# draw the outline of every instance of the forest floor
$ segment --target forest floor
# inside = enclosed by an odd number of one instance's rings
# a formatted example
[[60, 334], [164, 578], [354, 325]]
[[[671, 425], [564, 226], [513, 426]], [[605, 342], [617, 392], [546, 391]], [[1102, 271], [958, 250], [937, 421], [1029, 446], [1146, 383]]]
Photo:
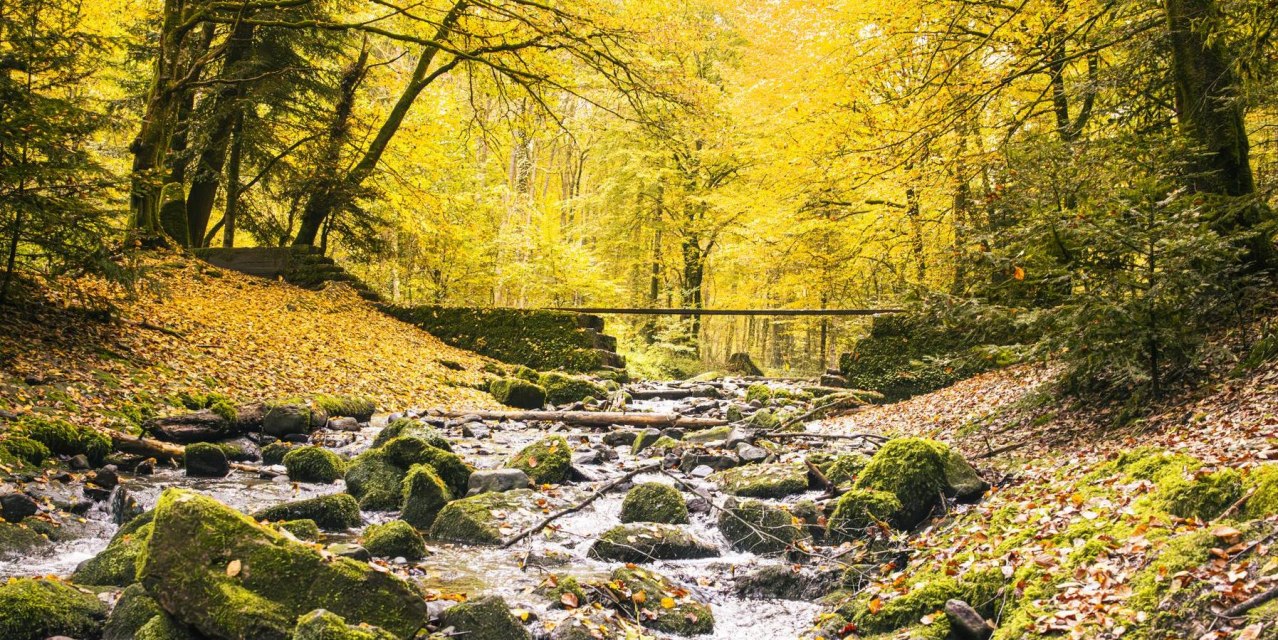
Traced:
[[[139, 419], [181, 408], [178, 394], [218, 392], [238, 404], [314, 393], [339, 393], [370, 398], [383, 407], [430, 406], [493, 407], [490, 396], [472, 387], [481, 380], [487, 359], [446, 345], [422, 330], [388, 317], [348, 287], [335, 283], [318, 292], [213, 267], [196, 260], [172, 254], [144, 262], [146, 288], [132, 297], [96, 281], [82, 281], [67, 290], [46, 293], [45, 300], [7, 313], [0, 335], [0, 410], [18, 414], [34, 409], [87, 426], [136, 427]], [[82, 302], [88, 298], [95, 306], [114, 305], [111, 321], [86, 316]]]

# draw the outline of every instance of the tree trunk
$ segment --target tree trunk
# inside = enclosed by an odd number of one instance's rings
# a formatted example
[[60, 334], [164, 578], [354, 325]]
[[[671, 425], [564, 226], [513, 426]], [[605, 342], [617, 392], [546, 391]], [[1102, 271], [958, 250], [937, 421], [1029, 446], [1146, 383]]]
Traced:
[[232, 138], [230, 156], [227, 166], [227, 184], [226, 205], [223, 220], [223, 247], [234, 247], [237, 220], [242, 187], [240, 179], [244, 139], [243, 126], [243, 112], [239, 111], [236, 116], [236, 120], [232, 132]]

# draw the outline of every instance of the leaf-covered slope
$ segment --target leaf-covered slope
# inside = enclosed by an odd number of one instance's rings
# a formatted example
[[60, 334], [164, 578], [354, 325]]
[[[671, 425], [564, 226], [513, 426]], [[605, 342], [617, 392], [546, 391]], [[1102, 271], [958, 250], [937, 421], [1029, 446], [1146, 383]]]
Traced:
[[[422, 330], [384, 315], [346, 286], [334, 285], [317, 292], [219, 269], [191, 259], [170, 257], [147, 264], [147, 291], [131, 301], [110, 293], [119, 308], [116, 321], [102, 322], [53, 302], [25, 307], [0, 325], [0, 410], [18, 413], [36, 409], [67, 415], [77, 422], [127, 427], [150, 414], [176, 408], [180, 393], [222, 393], [236, 403], [318, 393], [341, 393], [372, 398], [383, 408], [414, 406], [487, 406], [492, 399], [468, 386], [478, 382], [486, 359], [448, 346]], [[79, 283], [79, 290], [105, 294], [95, 283]], [[71, 300], [75, 292], [49, 295], [56, 299]]]

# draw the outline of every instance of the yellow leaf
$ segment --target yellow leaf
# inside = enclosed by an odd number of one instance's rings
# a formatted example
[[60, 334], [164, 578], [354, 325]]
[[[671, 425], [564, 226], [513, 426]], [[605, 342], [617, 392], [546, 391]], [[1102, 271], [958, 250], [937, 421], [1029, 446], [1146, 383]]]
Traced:
[[226, 567], [226, 575], [229, 577], [234, 577], [241, 573], [242, 566], [241, 561], [237, 559], [229, 561]]
[[674, 608], [676, 604], [674, 599], [670, 597], [663, 597], [660, 602], [661, 606], [666, 609], [670, 609]]
[[1014, 267], [1013, 276], [1015, 280], [1021, 281], [1025, 279], [1026, 274], [1024, 269], [1019, 266]]

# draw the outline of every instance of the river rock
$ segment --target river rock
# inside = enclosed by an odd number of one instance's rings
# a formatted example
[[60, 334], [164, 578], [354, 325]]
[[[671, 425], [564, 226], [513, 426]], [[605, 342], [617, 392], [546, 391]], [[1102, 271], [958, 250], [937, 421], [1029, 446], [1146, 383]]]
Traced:
[[418, 464], [411, 468], [405, 478], [402, 491], [401, 518], [417, 529], [428, 530], [431, 526], [442, 508], [453, 499], [453, 495], [432, 466], [427, 464]]
[[323, 609], [317, 609], [300, 617], [291, 640], [396, 640], [396, 636], [380, 628], [364, 624], [356, 625], [348, 625], [342, 617]]
[[519, 469], [496, 469], [492, 470], [481, 470], [473, 472], [468, 479], [468, 489], [466, 495], [471, 496], [491, 492], [502, 492], [520, 488], [527, 488], [531, 484], [528, 475]]
[[263, 406], [263, 418], [262, 429], [265, 434], [279, 438], [289, 435], [308, 434], [312, 428], [312, 413], [310, 407], [301, 403], [269, 403]]
[[859, 539], [864, 537], [882, 521], [901, 525], [902, 504], [894, 493], [867, 489], [852, 489], [843, 494], [839, 499], [827, 523], [827, 538], [834, 543]]
[[743, 497], [778, 498], [808, 490], [807, 468], [801, 463], [772, 463], [770, 464], [758, 464], [730, 469], [719, 473], [717, 481], [723, 491], [732, 495]]
[[358, 504], [350, 494], [337, 493], [304, 500], [284, 503], [254, 512], [253, 519], [269, 521], [283, 521], [305, 519], [313, 520], [322, 530], [339, 531], [360, 526], [362, 522]]
[[351, 620], [378, 626], [401, 638], [412, 636], [425, 622], [428, 607], [414, 587], [395, 576], [348, 559], [327, 557], [304, 544], [295, 542], [210, 498], [176, 488], [163, 492], [155, 508], [154, 529], [139, 568], [139, 579], [163, 609], [177, 620], [212, 638], [253, 638], [263, 640], [288, 640], [300, 615], [322, 608]]
[[431, 446], [445, 451], [452, 452], [452, 447], [450, 442], [440, 431], [423, 420], [403, 418], [391, 421], [375, 436], [372, 447], [376, 448], [383, 446], [391, 440], [400, 437], [412, 437], [425, 442]]
[[655, 428], [647, 428], [638, 433], [631, 443], [631, 453], [636, 455], [660, 439], [662, 435], [660, 430]]
[[136, 561], [149, 539], [153, 529], [153, 512], [147, 512], [133, 519], [121, 527], [110, 540], [106, 548], [95, 556], [80, 563], [71, 578], [75, 583], [100, 586], [126, 586], [136, 582]]
[[355, 432], [361, 430], [361, 426], [358, 420], [352, 417], [344, 417], [330, 417], [327, 422], [326, 427], [331, 430]]
[[993, 633], [994, 629], [973, 607], [963, 600], [951, 599], [945, 603], [944, 610], [947, 618], [950, 623], [951, 633], [957, 640], [988, 640]]
[[637, 436], [634, 431], [626, 430], [614, 430], [603, 435], [602, 442], [612, 447], [625, 446], [629, 446], [633, 444]]
[[86, 475], [86, 480], [107, 489], [114, 489], [119, 483], [118, 468], [114, 465], [107, 465], [104, 467], [94, 471]]
[[103, 628], [102, 640], [136, 640], [139, 630], [153, 618], [159, 616], [167, 616], [155, 601], [140, 584], [133, 584], [122, 591]]
[[665, 483], [650, 482], [637, 485], [628, 492], [622, 502], [620, 517], [621, 523], [644, 522], [651, 522], [671, 524], [685, 524], [689, 522], [687, 506], [681, 491]]
[[503, 599], [498, 596], [489, 596], [458, 604], [444, 611], [441, 617], [440, 625], [444, 628], [452, 628], [452, 634], [470, 640], [530, 640], [531, 636], [515, 617]]
[[0, 496], [0, 516], [7, 522], [16, 523], [29, 516], [35, 515], [39, 510], [38, 504], [29, 496], [20, 492], [12, 492]]
[[733, 579], [733, 587], [738, 596], [753, 599], [781, 599], [803, 601], [816, 601], [838, 588], [842, 579], [843, 569], [839, 568], [818, 569], [806, 567], [796, 571], [794, 566], [787, 564], [769, 564], [744, 574], [736, 575]]
[[411, 524], [403, 520], [395, 520], [384, 524], [369, 526], [363, 533], [363, 545], [373, 556], [392, 558], [401, 557], [410, 561], [420, 560], [428, 555], [423, 538]]
[[766, 460], [770, 454], [765, 449], [745, 442], [741, 442], [736, 445], [735, 450], [738, 457], [743, 464], [749, 464], [760, 463]]
[[904, 529], [912, 528], [924, 520], [940, 502], [942, 494], [948, 487], [946, 476], [946, 455], [939, 442], [919, 438], [898, 438], [885, 443], [875, 454], [862, 471], [855, 485], [856, 488], [884, 491], [894, 494], [902, 505], [896, 517], [896, 524]]
[[694, 469], [701, 466], [707, 466], [716, 471], [720, 471], [732, 468], [738, 466], [739, 462], [737, 458], [729, 455], [710, 454], [703, 452], [688, 451], [681, 456], [680, 463], [680, 468], [685, 469]]
[[708, 605], [693, 598], [689, 589], [684, 588], [661, 575], [645, 569], [622, 567], [613, 571], [607, 587], [628, 612], [632, 607], [640, 610], [636, 617], [643, 626], [662, 632], [686, 636], [706, 634], [713, 632], [714, 622], [712, 610]]
[[415, 464], [429, 464], [445, 483], [453, 495], [463, 495], [467, 489], [469, 476], [473, 470], [456, 454], [434, 446], [424, 440], [410, 436], [401, 436], [391, 440], [379, 449], [386, 461], [406, 471]]
[[[485, 493], [452, 501], [439, 512], [430, 530], [430, 537], [435, 540], [480, 545], [496, 545], [501, 543], [505, 536], [513, 534], [525, 527], [530, 526], [543, 517], [542, 507], [535, 503], [543, 495], [525, 488], [510, 491]], [[557, 508], [547, 501], [546, 508]]]
[[367, 562], [371, 560], [372, 556], [371, 552], [361, 545], [350, 543], [336, 543], [328, 546], [326, 550], [333, 555], [363, 562]]
[[229, 462], [224, 451], [214, 444], [200, 442], [187, 445], [185, 449], [184, 462], [187, 475], [193, 477], [223, 477], [229, 474], [230, 470]]
[[345, 464], [342, 459], [333, 452], [322, 447], [312, 446], [302, 446], [291, 449], [282, 459], [290, 481], [329, 484], [344, 476]]
[[676, 560], [716, 557], [720, 554], [713, 545], [697, 538], [685, 529], [676, 525], [653, 523], [630, 523], [616, 526], [603, 533], [590, 549], [589, 555], [597, 559], [633, 563], [639, 563], [657, 560]]
[[727, 504], [720, 512], [718, 520], [718, 528], [734, 549], [757, 554], [773, 554], [783, 552], [804, 536], [804, 530], [794, 522], [792, 515], [783, 509], [754, 500], [748, 500], [739, 504]]
[[512, 407], [531, 410], [543, 407], [547, 401], [547, 392], [545, 388], [532, 382], [516, 378], [505, 378], [492, 381], [489, 386], [489, 393], [500, 403]]
[[42, 579], [12, 578], [0, 587], [0, 638], [7, 640], [43, 640], [51, 636], [62, 635], [80, 638], [93, 638], [99, 636], [107, 615], [106, 606], [91, 593], [86, 593], [60, 582]]
[[530, 444], [514, 456], [506, 463], [506, 467], [524, 471], [533, 482], [539, 484], [557, 484], [567, 479], [570, 471], [572, 451], [566, 440], [561, 436], [551, 436]]

